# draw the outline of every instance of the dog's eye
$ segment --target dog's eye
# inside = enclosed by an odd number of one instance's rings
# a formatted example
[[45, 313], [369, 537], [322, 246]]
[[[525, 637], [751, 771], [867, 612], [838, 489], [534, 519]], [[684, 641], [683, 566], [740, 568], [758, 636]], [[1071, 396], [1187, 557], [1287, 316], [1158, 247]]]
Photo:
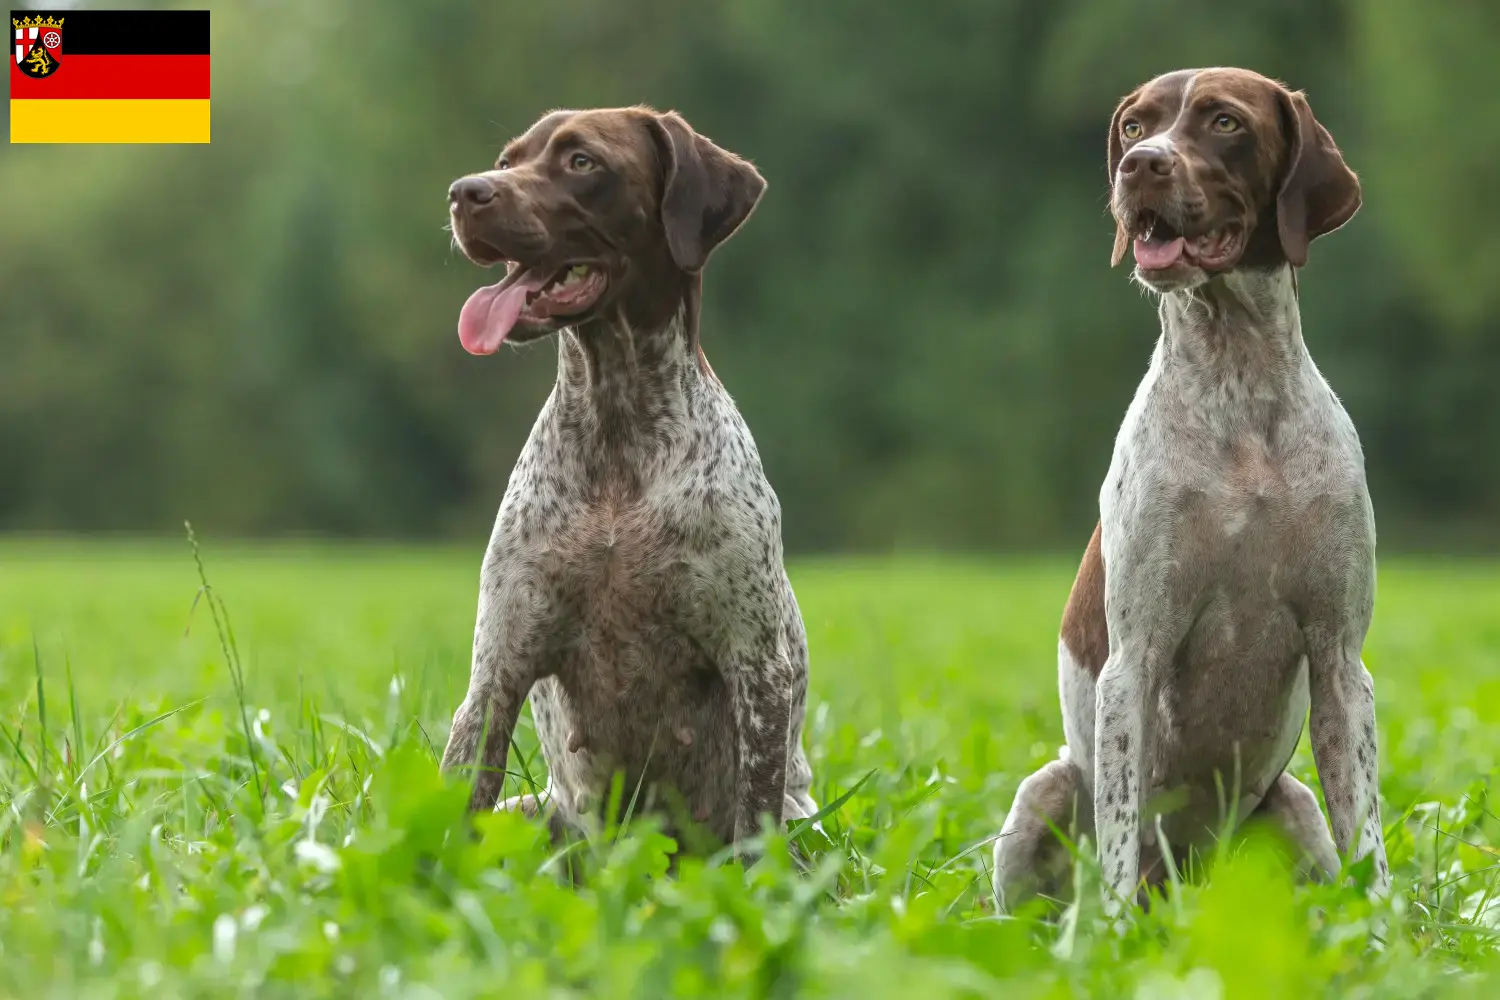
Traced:
[[1220, 114], [1214, 119], [1212, 124], [1215, 131], [1221, 133], [1231, 133], [1239, 130], [1241, 126], [1237, 119], [1227, 114]]
[[510, 162], [508, 157], [503, 156], [497, 161], [496, 168], [499, 170], [505, 170], [510, 168]]
[[583, 153], [575, 153], [570, 157], [569, 164], [573, 170], [582, 172], [593, 169], [596, 165], [594, 159]]
[[1137, 140], [1143, 135], [1143, 129], [1139, 122], [1131, 120], [1123, 123], [1122, 130], [1124, 137], [1129, 140]]

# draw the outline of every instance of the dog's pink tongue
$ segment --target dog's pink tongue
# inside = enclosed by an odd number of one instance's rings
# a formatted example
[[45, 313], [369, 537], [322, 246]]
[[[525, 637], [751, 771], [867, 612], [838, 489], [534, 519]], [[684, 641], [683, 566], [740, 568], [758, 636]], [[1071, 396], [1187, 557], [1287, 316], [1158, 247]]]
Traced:
[[1169, 241], [1148, 241], [1137, 238], [1134, 242], [1134, 253], [1137, 264], [1144, 269], [1151, 270], [1163, 269], [1174, 265], [1181, 257], [1185, 247], [1185, 240], [1181, 236]]
[[462, 308], [458, 323], [458, 333], [463, 346], [470, 354], [485, 355], [494, 353], [502, 344], [514, 326], [526, 303], [527, 294], [542, 288], [546, 283], [548, 275], [527, 271], [508, 283], [504, 280], [494, 285], [483, 287], [472, 293]]

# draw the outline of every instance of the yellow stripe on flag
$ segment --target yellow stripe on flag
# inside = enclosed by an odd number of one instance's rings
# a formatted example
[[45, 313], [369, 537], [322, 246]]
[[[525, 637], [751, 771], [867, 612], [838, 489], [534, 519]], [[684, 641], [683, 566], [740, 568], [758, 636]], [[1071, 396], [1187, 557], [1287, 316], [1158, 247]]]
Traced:
[[10, 100], [10, 143], [207, 143], [210, 138], [210, 100], [124, 99]]

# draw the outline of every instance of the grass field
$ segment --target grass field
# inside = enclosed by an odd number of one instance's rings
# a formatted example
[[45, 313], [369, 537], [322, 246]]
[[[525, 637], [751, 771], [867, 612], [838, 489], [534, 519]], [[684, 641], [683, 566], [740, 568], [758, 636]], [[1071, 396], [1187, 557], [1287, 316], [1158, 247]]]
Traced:
[[[1500, 742], [1500, 565], [1385, 561], [1366, 660], [1377, 680], [1386, 825], [1397, 893], [1375, 906], [1355, 887], [1295, 887], [1275, 851], [1242, 838], [1208, 861], [1209, 873], [1116, 933], [1102, 921], [1093, 891], [1064, 913], [996, 920], [988, 903], [988, 848], [1020, 779], [1056, 752], [1055, 624], [1071, 578], [1072, 560], [1003, 563], [849, 562], [793, 566], [814, 656], [808, 739], [820, 803], [847, 798], [825, 821], [830, 840], [803, 838], [814, 862], [799, 873], [778, 837], [755, 868], [688, 861], [666, 876], [668, 844], [643, 821], [555, 851], [537, 826], [510, 815], [481, 817], [479, 838], [462, 836], [464, 790], [441, 781], [434, 762], [466, 680], [478, 551], [205, 546], [204, 563], [234, 632], [222, 642], [187, 546], [0, 542], [0, 997], [358, 996], [363, 997], [573, 996], [1106, 997], [1491, 997], [1499, 995], [1500, 825], [1485, 799]], [[516, 769], [541, 765], [524, 720]], [[1292, 767], [1315, 780], [1305, 742]], [[584, 873], [584, 889], [560, 881], [569, 863]]]

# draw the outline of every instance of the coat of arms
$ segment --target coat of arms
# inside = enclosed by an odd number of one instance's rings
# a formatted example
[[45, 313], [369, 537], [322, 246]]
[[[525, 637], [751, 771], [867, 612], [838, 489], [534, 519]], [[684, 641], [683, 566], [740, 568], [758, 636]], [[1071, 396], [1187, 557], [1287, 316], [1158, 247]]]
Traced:
[[63, 19], [50, 16], [12, 17], [15, 41], [15, 59], [22, 73], [34, 78], [44, 78], [52, 75], [59, 69], [62, 44]]

